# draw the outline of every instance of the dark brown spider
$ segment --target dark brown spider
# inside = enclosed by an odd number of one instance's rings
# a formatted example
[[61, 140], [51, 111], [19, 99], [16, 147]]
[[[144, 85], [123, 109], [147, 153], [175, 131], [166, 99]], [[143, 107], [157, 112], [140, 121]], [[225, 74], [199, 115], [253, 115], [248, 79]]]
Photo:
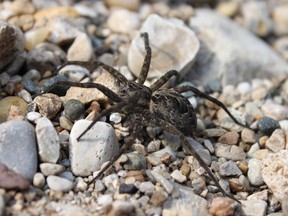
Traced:
[[231, 117], [234, 122], [246, 128], [246, 126], [237, 121], [235, 117], [230, 113], [223, 103], [212, 97], [191, 86], [184, 86], [167, 89], [168, 88], [160, 88], [172, 77], [179, 73], [173, 69], [169, 71], [159, 79], [149, 88], [143, 85], [149, 71], [151, 59], [151, 50], [147, 33], [140, 34], [144, 39], [146, 54], [139, 78], [137, 82], [129, 81], [119, 72], [111, 66], [98, 61], [85, 62], [81, 61], [71, 61], [64, 64], [59, 67], [56, 72], [68, 65], [79, 65], [88, 68], [102, 67], [117, 79], [120, 83], [121, 88], [119, 96], [108, 88], [98, 83], [77, 83], [66, 81], [60, 81], [55, 83], [48, 89], [44, 92], [48, 92], [56, 86], [70, 86], [86, 88], [96, 88], [105, 94], [115, 105], [101, 112], [99, 116], [87, 127], [77, 139], [79, 141], [84, 134], [102, 117], [116, 111], [124, 113], [132, 119], [133, 123], [130, 128], [131, 135], [127, 142], [123, 144], [119, 152], [98, 174], [90, 183], [102, 174], [132, 145], [144, 122], [148, 122], [161, 127], [165, 130], [174, 134], [180, 137], [183, 147], [189, 151], [199, 162], [201, 166], [205, 169], [209, 176], [214, 182], [220, 191], [225, 195], [237, 201], [236, 199], [224, 191], [209, 168], [203, 160], [189, 143], [185, 136], [191, 136], [196, 127], [197, 123], [196, 113], [193, 107], [190, 103], [181, 93], [191, 91], [197, 95], [202, 97], [216, 104], [225, 110], [227, 114]]

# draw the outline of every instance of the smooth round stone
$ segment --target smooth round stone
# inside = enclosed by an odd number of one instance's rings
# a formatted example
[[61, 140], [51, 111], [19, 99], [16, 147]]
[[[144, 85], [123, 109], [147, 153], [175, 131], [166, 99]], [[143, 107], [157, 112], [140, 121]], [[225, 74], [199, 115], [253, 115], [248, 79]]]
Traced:
[[0, 162], [6, 165], [10, 168], [19, 173], [25, 178], [29, 180], [32, 180], [37, 170], [37, 153], [36, 140], [35, 136], [34, 127], [29, 123], [25, 121], [16, 120], [13, 120], [0, 124], [0, 150], [1, 148], [0, 155]]
[[68, 180], [67, 179], [52, 175], [47, 177], [47, 181], [48, 187], [52, 190], [62, 192], [66, 192], [70, 191], [73, 187], [73, 182]]
[[64, 167], [62, 165], [49, 163], [41, 163], [40, 165], [40, 169], [42, 173], [46, 176], [53, 175], [57, 175], [62, 172], [64, 171]]
[[104, 194], [104, 195], [97, 197], [97, 203], [100, 205], [107, 205], [112, 203], [113, 201], [112, 195], [110, 194]]
[[109, 118], [109, 120], [115, 123], [116, 124], [120, 123], [122, 119], [122, 117], [120, 113], [112, 113]]
[[258, 120], [257, 125], [258, 128], [260, 132], [266, 135], [270, 136], [273, 132], [275, 130], [278, 128], [280, 128], [280, 126], [278, 122], [278, 121], [275, 120], [269, 117], [264, 116], [263, 118], [262, 116], [262, 118]]
[[41, 173], [36, 173], [33, 178], [33, 185], [38, 188], [43, 188], [45, 184], [45, 178], [43, 174]]
[[17, 94], [17, 95], [22, 98], [28, 103], [31, 103], [32, 102], [32, 98], [31, 95], [27, 90], [23, 89]]
[[41, 118], [41, 114], [37, 112], [28, 112], [26, 116], [29, 121], [36, 123], [37, 120]]
[[60, 143], [58, 135], [52, 123], [48, 118], [44, 116], [37, 121], [36, 128], [35, 128], [38, 145], [38, 150], [41, 162], [45, 162], [56, 163], [59, 158], [60, 154]]
[[252, 87], [250, 83], [248, 82], [242, 82], [238, 84], [237, 87], [238, 92], [239, 92], [243, 95], [251, 92], [252, 91]]
[[25, 49], [29, 51], [36, 47], [39, 44], [45, 41], [49, 34], [49, 32], [47, 28], [45, 27], [41, 27], [39, 28], [35, 28], [30, 30], [26, 32], [25, 33]]
[[104, 122], [97, 122], [78, 142], [77, 139], [82, 132], [90, 125], [92, 121], [84, 120], [79, 120], [74, 124], [70, 134], [69, 145], [70, 156], [71, 166], [72, 172], [77, 176], [88, 176], [93, 172], [101, 168], [102, 164], [110, 160], [119, 150], [119, 146], [118, 141], [116, 137], [115, 132], [111, 125]]
[[64, 108], [65, 116], [71, 121], [73, 121], [77, 119], [83, 114], [84, 110], [84, 105], [81, 101], [73, 99], [70, 99], [65, 103]]
[[0, 101], [0, 108], [1, 106], [0, 113], [0, 123], [1, 123], [6, 121], [9, 115], [9, 112], [10, 108], [12, 105], [18, 107], [19, 111], [25, 116], [27, 112], [28, 106], [27, 102], [20, 97], [16, 96], [10, 96], [6, 97], [1, 100]]
[[73, 126], [73, 123], [65, 116], [61, 116], [59, 119], [60, 126], [64, 129], [68, 131], [72, 131], [71, 130]]

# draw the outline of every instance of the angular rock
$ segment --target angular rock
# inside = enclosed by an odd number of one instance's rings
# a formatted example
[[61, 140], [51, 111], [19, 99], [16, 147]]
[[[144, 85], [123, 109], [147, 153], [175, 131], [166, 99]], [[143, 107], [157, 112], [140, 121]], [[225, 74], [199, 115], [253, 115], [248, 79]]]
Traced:
[[175, 183], [175, 189], [176, 187], [178, 191], [179, 189], [179, 198], [175, 199], [171, 196], [167, 198], [167, 199], [163, 205], [163, 209], [168, 209], [172, 211], [177, 212], [177, 215], [209, 215], [208, 210], [208, 202], [203, 198], [195, 194], [191, 188]]
[[266, 215], [267, 203], [265, 201], [261, 200], [248, 200], [246, 201], [241, 201], [242, 207], [242, 214], [247, 215], [260, 216], [264, 216]]
[[233, 205], [235, 201], [227, 197], [218, 197], [213, 199], [209, 209], [209, 212], [213, 215], [217, 216], [224, 215], [233, 215], [236, 209], [236, 205]]
[[215, 155], [218, 157], [222, 157], [228, 160], [238, 161], [238, 160], [240, 161], [245, 159], [246, 155], [243, 149], [240, 147], [233, 145], [232, 146], [227, 144], [216, 143], [215, 148]]
[[179, 183], [183, 183], [187, 181], [187, 177], [185, 175], [184, 176], [180, 170], [175, 170], [171, 173], [171, 177], [176, 181]]
[[39, 118], [36, 124], [36, 134], [40, 159], [43, 163], [44, 162], [56, 163], [59, 158], [60, 154], [60, 143], [58, 135], [51, 121], [46, 117]]
[[104, 122], [97, 122], [78, 142], [77, 140], [78, 136], [90, 125], [91, 121], [85, 120], [79, 120], [74, 124], [70, 134], [69, 145], [71, 168], [74, 175], [81, 176], [88, 176], [93, 172], [101, 168], [102, 164], [110, 160], [119, 150], [119, 146], [114, 130], [111, 125]]
[[[199, 42], [193, 31], [185, 26], [180, 20], [174, 21], [166, 20], [155, 14], [149, 16], [143, 24], [139, 32], [147, 32], [149, 35], [149, 40], [152, 50], [152, 60], [150, 69], [148, 75], [148, 79], [157, 78], [164, 74], [169, 70], [174, 69], [178, 71], [182, 74], [186, 74], [192, 65], [195, 57], [199, 49]], [[137, 77], [140, 73], [144, 58], [145, 52], [143, 39], [139, 33], [132, 41], [128, 54], [128, 65], [131, 70]]]
[[242, 174], [241, 170], [240, 170], [235, 162], [231, 161], [227, 161], [220, 165], [219, 170], [219, 174], [222, 176], [240, 176]]
[[266, 148], [274, 152], [277, 152], [284, 149], [286, 144], [285, 139], [285, 134], [284, 130], [280, 129], [276, 129], [269, 138], [266, 142], [265, 145]]
[[47, 93], [36, 97], [34, 100], [38, 108], [41, 115], [45, 116], [49, 119], [50, 119], [54, 118], [59, 111], [60, 111], [62, 104], [60, 97], [54, 94], [48, 93]]
[[279, 121], [282, 120], [287, 119], [288, 117], [288, 108], [285, 106], [273, 103], [265, 103], [261, 108], [264, 114], [265, 115]]
[[261, 169], [261, 173], [264, 181], [268, 187], [272, 191], [274, 196], [281, 202], [287, 201], [286, 200], [288, 195], [288, 191], [284, 189], [288, 183], [287, 173], [288, 169], [288, 150], [280, 150], [279, 152], [275, 153], [271, 153], [266, 156], [267, 157], [262, 160]]
[[288, 72], [288, 64], [282, 59], [265, 43], [246, 30], [242, 28], [228, 19], [208, 9], [196, 9], [196, 16], [190, 17], [190, 27], [195, 31], [201, 42], [201, 48], [194, 67], [189, 75], [189, 80], [199, 79], [204, 84], [209, 82], [212, 80], [218, 80], [220, 79], [223, 85], [230, 84], [236, 84], [243, 81], [250, 81], [253, 77], [270, 79], [276, 83], [286, 77]]
[[1, 148], [0, 155], [0, 163], [3, 163], [11, 169], [21, 174], [25, 179], [32, 180], [34, 175], [37, 170], [37, 156], [36, 141], [35, 137], [34, 128], [30, 123], [23, 121], [17, 120], [13, 120], [0, 124], [0, 150]]
[[162, 175], [161, 174], [154, 170], [152, 170], [151, 173], [157, 182], [159, 182], [163, 187], [168, 194], [171, 194], [172, 192], [174, 187], [173, 184]]

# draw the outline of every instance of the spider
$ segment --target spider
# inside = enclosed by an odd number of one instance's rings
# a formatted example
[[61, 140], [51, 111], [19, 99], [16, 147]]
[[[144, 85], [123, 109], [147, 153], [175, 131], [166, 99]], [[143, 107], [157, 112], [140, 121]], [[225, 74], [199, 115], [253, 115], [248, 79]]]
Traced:
[[118, 95], [108, 88], [98, 83], [78, 83], [66, 81], [59, 81], [51, 85], [45, 92], [48, 92], [56, 86], [70, 86], [86, 88], [96, 88], [106, 95], [111, 102], [115, 103], [110, 108], [103, 110], [95, 120], [77, 137], [78, 142], [84, 134], [101, 118], [116, 111], [121, 112], [131, 117], [132, 123], [129, 129], [131, 136], [123, 145], [117, 155], [110, 160], [89, 183], [90, 184], [105, 172], [133, 143], [138, 133], [140, 133], [144, 122], [153, 124], [151, 125], [159, 126], [163, 129], [175, 135], [179, 136], [183, 147], [193, 156], [198, 160], [199, 164], [203, 167], [220, 191], [225, 195], [239, 202], [233, 196], [226, 193], [220, 185], [210, 169], [188, 141], [185, 136], [193, 136], [193, 132], [197, 125], [196, 113], [193, 107], [188, 100], [180, 93], [191, 91], [195, 94], [214, 103], [225, 110], [234, 122], [243, 127], [247, 127], [238, 121], [229, 111], [223, 103], [192, 86], [183, 86], [172, 88], [160, 88], [173, 76], [177, 76], [178, 72], [174, 70], [169, 71], [152, 84], [150, 88], [144, 85], [150, 67], [151, 59], [151, 49], [149, 42], [148, 33], [140, 33], [144, 40], [146, 54], [144, 60], [139, 77], [137, 82], [133, 81], [129, 81], [118, 71], [111, 66], [99, 61], [69, 61], [59, 67], [56, 72], [60, 71], [64, 67], [68, 65], [77, 65], [90, 68], [102, 67], [120, 82], [120, 94]]

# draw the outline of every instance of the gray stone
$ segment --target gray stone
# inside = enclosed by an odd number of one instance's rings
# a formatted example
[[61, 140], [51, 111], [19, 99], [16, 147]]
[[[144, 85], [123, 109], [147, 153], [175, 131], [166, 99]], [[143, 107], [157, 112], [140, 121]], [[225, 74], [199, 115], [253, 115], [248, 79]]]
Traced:
[[65, 103], [64, 108], [65, 115], [69, 120], [73, 122], [73, 121], [78, 119], [84, 112], [84, 105], [81, 101], [73, 99], [70, 99]]
[[88, 69], [78, 65], [68, 65], [64, 67], [57, 73], [60, 75], [64, 76], [68, 78], [68, 81], [75, 82], [79, 82], [85, 77], [89, 76], [90, 73]]
[[267, 207], [268, 206], [266, 202], [262, 200], [249, 200], [245, 201], [241, 201], [243, 214], [246, 215], [260, 216], [264, 216], [266, 215], [266, 211]]
[[212, 10], [206, 9], [196, 9], [196, 16], [190, 17], [190, 27], [197, 32], [196, 34], [200, 40], [201, 46], [195, 65], [189, 75], [189, 80], [197, 79], [204, 83], [214, 80], [221, 79], [222, 85], [231, 84], [236, 84], [243, 81], [250, 81], [253, 77], [270, 79], [276, 83], [287, 76], [288, 66], [286, 62], [282, 59], [265, 43], [251, 33], [237, 25], [227, 18], [218, 14]]
[[284, 189], [288, 183], [287, 173], [288, 167], [288, 150], [282, 150], [276, 153], [271, 153], [266, 156], [267, 157], [262, 160], [261, 169], [261, 173], [264, 181], [268, 187], [273, 193], [274, 196], [281, 202], [287, 201], [286, 200], [288, 196], [288, 191]]
[[47, 43], [46, 42], [38, 45], [30, 51], [28, 53], [27, 58], [27, 62], [26, 62], [28, 69], [35, 69], [39, 71], [41, 73], [43, 73], [48, 70], [53, 71], [60, 65], [63, 64], [66, 59], [66, 55], [62, 49], [57, 46], [53, 44]]
[[235, 162], [231, 161], [227, 161], [220, 165], [219, 170], [219, 174], [222, 176], [240, 176], [242, 174], [241, 170], [240, 170]]
[[232, 146], [227, 144], [216, 143], [215, 148], [215, 155], [218, 157], [222, 157], [228, 160], [239, 161], [244, 160], [246, 156], [246, 155], [243, 149], [240, 147], [233, 145]]
[[124, 164], [124, 168], [127, 170], [139, 170], [146, 169], [146, 157], [142, 154], [132, 152], [127, 154], [126, 154], [128, 158], [128, 161]]
[[163, 205], [163, 210], [168, 209], [174, 212], [177, 212], [178, 215], [209, 215], [208, 210], [208, 202], [203, 198], [195, 194], [191, 188], [184, 186], [181, 185], [176, 183], [175, 186], [179, 192], [179, 198], [177, 199], [172, 198], [170, 195]]
[[63, 172], [62, 172], [57, 176], [64, 178], [73, 182], [74, 181], [74, 177], [72, 173], [73, 172], [67, 171]]
[[139, 190], [143, 193], [145, 193], [145, 195], [151, 196], [155, 188], [154, 184], [153, 183], [149, 181], [144, 181], [146, 182], [141, 182], [139, 186]]
[[244, 26], [249, 30], [257, 35], [261, 37], [264, 37], [271, 33], [273, 25], [272, 21], [270, 18], [269, 10], [268, 9], [268, 5], [264, 2], [244, 2], [242, 6], [242, 14], [244, 18]]
[[44, 162], [56, 163], [59, 158], [60, 154], [60, 143], [58, 135], [51, 121], [46, 117], [41, 117], [43, 118], [38, 119], [36, 126], [36, 130], [35, 128], [36, 134], [38, 147], [38, 151], [40, 158], [41, 161]]
[[71, 166], [72, 172], [77, 176], [86, 176], [90, 175], [93, 171], [99, 170], [102, 164], [110, 160], [119, 150], [119, 146], [114, 130], [111, 125], [103, 122], [97, 122], [78, 142], [77, 139], [82, 132], [89, 126], [92, 121], [84, 120], [79, 120], [74, 124], [70, 134], [69, 145], [70, 156]]
[[249, 181], [251, 185], [256, 186], [260, 186], [264, 184], [264, 181], [261, 172], [261, 161], [259, 159], [253, 158], [249, 160], [248, 165], [248, 171], [247, 176]]
[[50, 189], [56, 191], [62, 192], [66, 192], [70, 191], [73, 187], [73, 182], [70, 181], [64, 178], [63, 178], [56, 176], [52, 175], [47, 177], [47, 184]]
[[11, 169], [19, 173], [28, 180], [32, 180], [35, 173], [37, 169], [37, 152], [35, 138], [34, 127], [30, 123], [23, 121], [13, 120], [0, 124], [0, 138], [1, 136], [0, 143], [0, 163], [7, 165]]
[[275, 130], [278, 128], [280, 128], [280, 126], [278, 122], [278, 121], [275, 120], [269, 117], [264, 116], [263, 118], [262, 116], [262, 118], [258, 120], [257, 125], [258, 128], [260, 132], [266, 135], [270, 136], [273, 132]]
[[[199, 42], [193, 31], [185, 26], [181, 20], [175, 19], [170, 21], [162, 18], [156, 14], [152, 14], [146, 19], [139, 32], [147, 32], [149, 35], [149, 41], [152, 48], [152, 61], [148, 76], [148, 79], [157, 78], [164, 74], [169, 70], [174, 69], [178, 71], [182, 74], [186, 74], [192, 65], [195, 57], [199, 49]], [[139, 75], [143, 62], [145, 53], [143, 38], [138, 34], [132, 41], [128, 54], [128, 65], [131, 71], [137, 76]]]
[[168, 194], [171, 194], [173, 190], [174, 187], [173, 184], [162, 175], [156, 171], [155, 170], [151, 170], [151, 174], [152, 174], [156, 181], [160, 183]]

